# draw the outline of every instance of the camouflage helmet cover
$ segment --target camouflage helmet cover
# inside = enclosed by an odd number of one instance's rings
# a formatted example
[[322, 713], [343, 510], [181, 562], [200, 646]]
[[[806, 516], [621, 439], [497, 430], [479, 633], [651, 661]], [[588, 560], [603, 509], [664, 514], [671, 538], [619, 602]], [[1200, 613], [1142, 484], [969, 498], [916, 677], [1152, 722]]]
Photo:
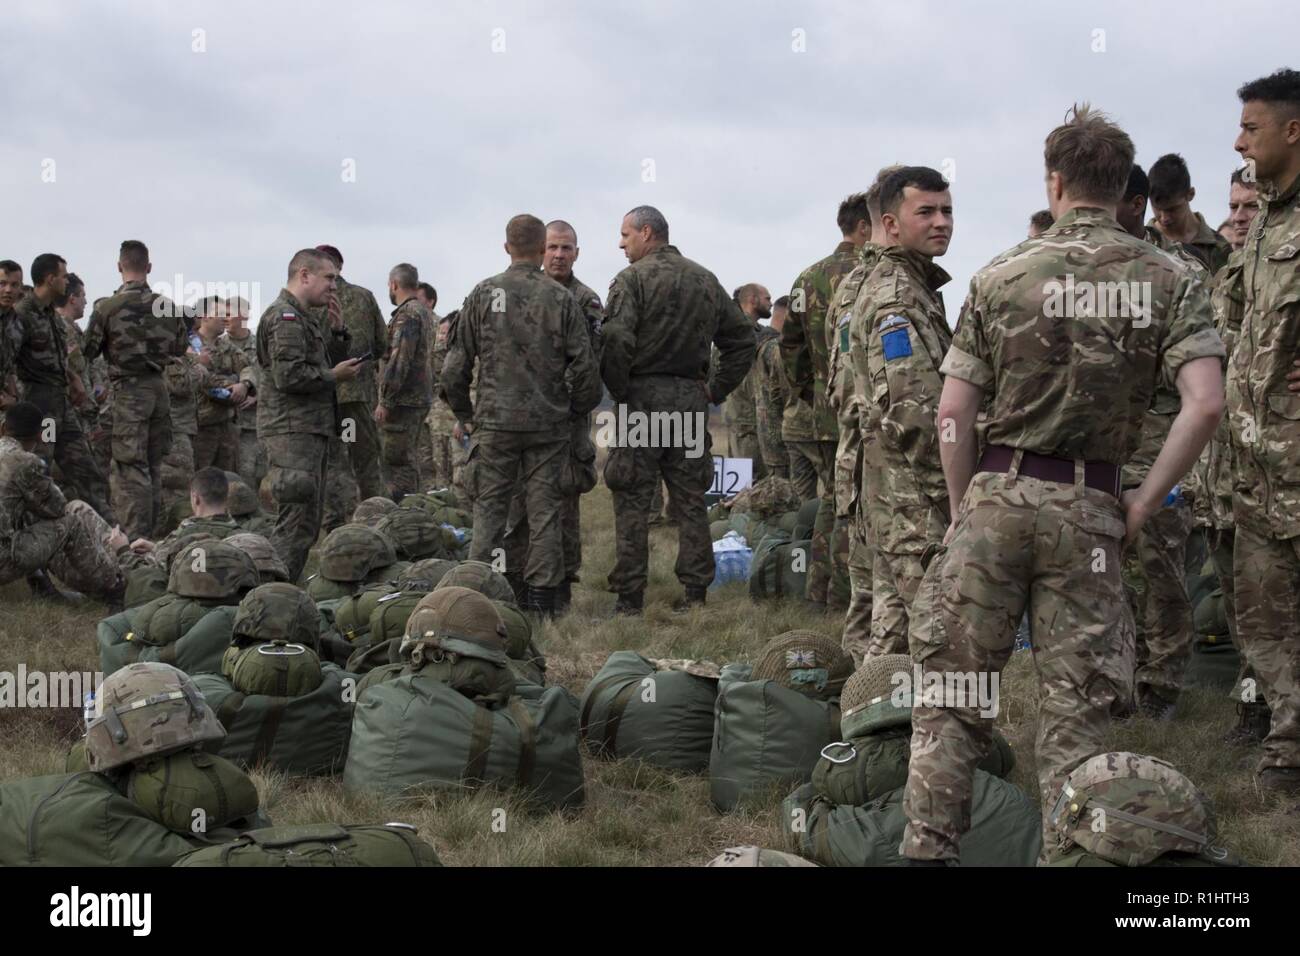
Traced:
[[224, 539], [226, 543], [243, 551], [251, 557], [258, 570], [261, 583], [284, 582], [288, 580], [287, 568], [275, 548], [265, 536], [251, 532], [240, 532]]
[[383, 517], [396, 510], [398, 506], [391, 499], [380, 496], [374, 496], [361, 501], [355, 509], [351, 519], [352, 523], [361, 524], [374, 528]]
[[342, 582], [361, 581], [373, 572], [393, 564], [397, 560], [393, 545], [388, 539], [371, 528], [361, 524], [350, 523], [338, 527], [327, 536], [322, 546], [319, 568], [320, 575], [327, 580]]
[[104, 680], [96, 694], [97, 715], [87, 724], [86, 745], [87, 763], [92, 771], [108, 771], [144, 758], [168, 754], [209, 741], [221, 740], [227, 734], [216, 716], [188, 675], [173, 666], [158, 662], [137, 662], [115, 671]]
[[[846, 740], [862, 736], [890, 727], [910, 724], [913, 699], [912, 684], [913, 663], [909, 655], [903, 654], [870, 656], [845, 682], [840, 700], [842, 710], [841, 731]], [[899, 680], [900, 673], [907, 680]]]
[[259, 586], [260, 576], [252, 556], [222, 540], [207, 540], [187, 545], [173, 558], [168, 586], [170, 592], [188, 598], [227, 600], [241, 596], [244, 591]]
[[727, 849], [705, 865], [709, 867], [815, 867], [818, 865], [791, 853], [752, 846], [739, 846]]
[[318, 646], [321, 620], [319, 610], [304, 590], [286, 582], [275, 582], [261, 585], [251, 590], [240, 603], [233, 622], [233, 644], [243, 644], [269, 642], [277, 640], [300, 643], [314, 650]]
[[827, 699], [839, 696], [844, 683], [853, 670], [852, 659], [844, 652], [839, 643], [818, 632], [809, 630], [792, 630], [773, 638], [760, 652], [752, 671], [752, 680], [770, 680], [810, 697]]
[[417, 645], [474, 657], [482, 657], [505, 664], [508, 641], [507, 627], [493, 602], [481, 593], [464, 587], [440, 587], [420, 599], [408, 620], [399, 651], [403, 658], [412, 656]]

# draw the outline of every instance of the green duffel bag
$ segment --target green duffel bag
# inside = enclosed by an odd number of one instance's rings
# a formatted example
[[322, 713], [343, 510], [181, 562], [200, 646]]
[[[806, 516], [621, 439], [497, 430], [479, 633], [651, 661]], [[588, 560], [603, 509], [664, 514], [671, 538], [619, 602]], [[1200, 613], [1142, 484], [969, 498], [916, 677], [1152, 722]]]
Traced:
[[811, 540], [803, 539], [794, 541], [782, 540], [781, 536], [768, 534], [754, 551], [749, 584], [750, 597], [756, 600], [768, 598], [802, 598], [806, 591], [808, 568], [811, 562]]
[[812, 534], [821, 503], [821, 499], [815, 497], [804, 501], [796, 514], [796, 518], [791, 529], [792, 540], [800, 540], [811, 539]]
[[317, 602], [317, 609], [321, 617], [320, 634], [318, 642], [318, 652], [322, 661], [327, 661], [343, 666], [355, 650], [354, 646], [340, 633], [335, 618], [338, 607], [344, 598]]
[[326, 579], [318, 573], [308, 578], [305, 589], [310, 597], [318, 604], [331, 601], [337, 602], [350, 596], [363, 586], [363, 582], [339, 582]]
[[241, 693], [288, 697], [299, 697], [316, 689], [323, 680], [322, 665], [316, 652], [303, 644], [278, 640], [248, 645], [232, 644], [223, 655], [220, 673]]
[[209, 753], [190, 750], [136, 762], [127, 775], [127, 796], [150, 818], [172, 830], [205, 835], [212, 828], [225, 826], [239, 819], [254, 816], [259, 809], [259, 798], [255, 785], [245, 772], [225, 758]]
[[[1144, 866], [1148, 867], [1240, 867], [1249, 866], [1238, 855], [1223, 847], [1208, 847], [1199, 854], [1175, 852], [1165, 853]], [[1088, 852], [1077, 846], [1044, 865], [1049, 867], [1078, 868], [1102, 867], [1109, 868], [1124, 868], [1120, 865]]]
[[549, 687], [535, 701], [513, 696], [504, 707], [489, 711], [442, 682], [419, 672], [369, 686], [357, 704], [343, 782], [346, 791], [406, 794], [429, 789], [461, 793], [486, 785], [523, 790], [538, 809], [577, 808], [584, 800], [583, 772], [578, 742], [578, 707], [576, 699], [563, 687]]
[[226, 730], [228, 736], [210, 748], [220, 756], [248, 768], [264, 765], [292, 775], [322, 775], [340, 772], [346, 757], [351, 730], [353, 707], [359, 693], [357, 676], [324, 662], [321, 682], [314, 690], [296, 698], [241, 693], [225, 678], [214, 673], [194, 676], [194, 682]]
[[673, 770], [696, 772], [708, 769], [712, 740], [718, 679], [716, 666], [692, 661], [657, 662], [630, 650], [613, 653], [588, 685], [581, 698], [581, 734], [591, 755], [609, 758], [635, 758], [651, 765]]
[[[121, 866], [167, 866], [206, 841], [195, 835], [171, 830], [152, 819], [123, 792], [118, 779], [99, 773], [85, 771], [22, 779], [0, 783], [0, 866], [49, 866], [74, 867]], [[233, 839], [237, 834], [237, 828], [210, 828], [205, 839]], [[259, 812], [251, 825], [266, 826], [270, 822]]]
[[213, 602], [168, 593], [135, 610], [131, 617], [133, 640], [149, 645], [159, 647], [176, 642], [215, 607], [222, 606]]
[[399, 508], [379, 520], [375, 529], [393, 543], [396, 554], [401, 559], [412, 562], [430, 558], [450, 558], [459, 546], [454, 532], [441, 524], [433, 513], [417, 508]]
[[418, 836], [415, 828], [405, 824], [392, 823], [384, 825], [343, 826], [332, 824], [316, 824], [275, 827], [248, 831], [232, 842], [194, 851], [173, 864], [182, 867], [424, 867], [441, 866], [435, 850]]
[[507, 628], [507, 655], [518, 682], [539, 686], [545, 686], [546, 659], [534, 641], [531, 620], [512, 602], [494, 600], [493, 603]]
[[421, 589], [400, 591], [379, 598], [371, 614], [368, 630], [370, 645], [381, 645], [404, 636], [407, 623], [417, 605], [427, 592]]
[[711, 800], [718, 809], [728, 811], [742, 803], [770, 796], [781, 788], [808, 781], [824, 746], [839, 738], [840, 711], [837, 700], [823, 701], [786, 688], [773, 680], [749, 681], [750, 666], [732, 664], [723, 668], [719, 682], [709, 766]]
[[106, 676], [127, 665], [139, 661], [157, 661], [170, 664], [191, 675], [219, 672], [222, 656], [232, 640], [234, 620], [237, 608], [232, 606], [206, 607], [201, 617], [179, 639], [159, 647], [137, 639], [132, 623], [133, 611], [123, 612], [101, 621], [97, 626], [97, 637], [100, 653], [100, 670]]
[[128, 609], [140, 607], [166, 594], [169, 577], [167, 569], [151, 564], [147, 564], [130, 571], [126, 578], [127, 584], [123, 601], [123, 608]]
[[1222, 589], [1216, 587], [1193, 603], [1193, 621], [1195, 633], [1200, 636], [1227, 639], [1230, 634]]
[[[782, 806], [781, 821], [790, 848], [804, 857], [825, 866], [848, 867], [901, 866], [900, 847], [907, 822], [903, 809], [904, 788], [898, 788], [863, 806], [837, 805], [817, 795], [812, 784], [806, 784], [787, 797]], [[1042, 842], [1042, 822], [1038, 808], [1014, 785], [976, 769], [974, 777], [970, 829], [961, 836], [960, 861], [961, 866], [1034, 867]]]
[[398, 593], [397, 587], [389, 584], [377, 584], [360, 589], [337, 603], [334, 612], [334, 621], [340, 635], [355, 647], [369, 645], [370, 617], [381, 598]]
[[[812, 783], [817, 793], [835, 804], [862, 805], [906, 784], [910, 757], [911, 727], [906, 726], [890, 728], [870, 735], [832, 743], [824, 747], [812, 773]], [[1004, 780], [1015, 766], [1014, 753], [1001, 733], [994, 729], [994, 745], [977, 767], [981, 770]]]
[[717, 540], [734, 531], [748, 541], [748, 537], [752, 531], [755, 521], [747, 514], [735, 514], [710, 522], [710, 533], [713, 540]]
[[356, 700], [360, 700], [363, 693], [370, 687], [393, 680], [409, 672], [406, 663], [399, 660], [373, 666], [361, 676], [356, 688]]
[[348, 659], [344, 669], [353, 674], [364, 675], [379, 667], [395, 663], [402, 664], [399, 650], [402, 638], [398, 637], [388, 641], [357, 648]]

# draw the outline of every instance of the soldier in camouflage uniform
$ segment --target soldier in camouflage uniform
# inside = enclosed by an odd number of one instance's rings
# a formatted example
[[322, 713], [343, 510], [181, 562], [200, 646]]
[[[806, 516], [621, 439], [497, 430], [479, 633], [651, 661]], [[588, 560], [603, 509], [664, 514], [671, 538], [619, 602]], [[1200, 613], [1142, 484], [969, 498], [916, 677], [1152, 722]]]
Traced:
[[[759, 374], [756, 361], [749, 369], [739, 385], [727, 398], [722, 406], [728, 429], [728, 456], [738, 458], [749, 458], [752, 462], [752, 478], [755, 483], [767, 476], [758, 425], [756, 381]], [[771, 317], [771, 294], [759, 284], [751, 283], [736, 289], [732, 298], [754, 326], [757, 343], [761, 336], [771, 332], [757, 320]]]
[[118, 267], [123, 283], [114, 294], [96, 303], [83, 340], [83, 353], [90, 362], [102, 353], [108, 361], [112, 392], [112, 464], [110, 487], [115, 507], [130, 538], [143, 538], [152, 533], [161, 512], [162, 462], [171, 447], [170, 399], [163, 372], [169, 360], [185, 353], [187, 346], [186, 322], [180, 307], [149, 289], [147, 278], [151, 268], [147, 247], [141, 241], [127, 240], [121, 244]]
[[306, 249], [297, 252], [289, 264], [287, 285], [263, 314], [257, 328], [257, 364], [261, 372], [257, 426], [268, 455], [268, 482], [279, 512], [272, 542], [285, 562], [291, 583], [297, 581], [320, 532], [329, 443], [338, 432], [339, 406], [334, 385], [356, 379], [364, 360], [348, 357], [351, 336], [340, 311], [328, 310], [328, 326], [323, 327], [312, 309], [320, 309], [332, 301], [338, 271], [332, 259], [319, 251]]
[[[1112, 218], [1133, 164], [1134, 146], [1125, 133], [1089, 107], [1077, 107], [1067, 121], [1048, 136], [1045, 152], [1048, 199], [1056, 223], [1046, 232], [1000, 255], [975, 275], [942, 371], [946, 377], [937, 418], [953, 427], [939, 444], [950, 500], [961, 502], [943, 547], [930, 563], [910, 626], [909, 649], [916, 664], [956, 688], [951, 678], [1000, 673], [1010, 657], [1018, 624], [1028, 608], [1040, 699], [1036, 761], [1045, 818], [1067, 773], [1101, 750], [1112, 710], [1131, 679], [1113, 666], [1123, 632], [1125, 597], [1120, 576], [1120, 553], [1209, 441], [1222, 410], [1222, 344], [1213, 328], [1204, 285], [1168, 256], [1130, 235]], [[955, 695], [914, 708], [902, 855], [917, 861], [955, 861], [970, 820], [973, 771], [992, 743], [993, 718], [980, 715], [982, 704]], [[1175, 382], [1183, 402], [1178, 421], [1141, 487], [1119, 499], [1119, 469], [1137, 446], [1143, 419], [1158, 381]], [[1097, 295], [1098, 288], [1130, 289], [1130, 281], [1147, 290], [1135, 297]], [[984, 401], [989, 404], [981, 458], [975, 425]]]
[[1233, 456], [1235, 540], [1234, 567], [1237, 635], [1273, 715], [1256, 777], [1261, 787], [1300, 794], [1300, 599], [1300, 400], [1300, 372], [1295, 348], [1300, 331], [1300, 123], [1300, 71], [1286, 69], [1244, 85], [1237, 93], [1243, 102], [1240, 134], [1234, 147], [1253, 165], [1261, 204], [1241, 256], [1244, 303], [1241, 326], [1227, 369], [1227, 397]]
[[1148, 195], [1154, 214], [1147, 226], [1154, 243], [1166, 251], [1172, 251], [1172, 246], [1180, 246], [1201, 263], [1211, 277], [1226, 264], [1231, 251], [1231, 245], [1206, 222], [1202, 215], [1191, 210], [1190, 205], [1195, 196], [1186, 162], [1177, 154], [1167, 154], [1157, 159], [1148, 172], [1149, 190]]
[[13, 260], [1, 260], [0, 265], [0, 412], [17, 403], [17, 385], [8, 343], [10, 326], [14, 318], [14, 307], [23, 293], [23, 275], [21, 266]]
[[127, 551], [127, 537], [119, 530], [113, 529], [83, 501], [67, 501], [59, 488], [50, 478], [43, 462], [32, 452], [39, 441], [44, 412], [35, 405], [25, 402], [14, 405], [6, 412], [0, 442], [0, 586], [46, 569], [73, 588], [111, 603], [120, 601], [125, 586], [117, 554]]
[[[45, 413], [46, 426], [42, 431], [41, 458], [58, 464], [64, 482], [77, 497], [86, 501], [110, 523], [115, 523], [114, 511], [98, 491], [104, 481], [95, 467], [77, 410], [91, 401], [78, 377], [67, 369], [69, 349], [65, 323], [52, 307], [64, 294], [67, 278], [64, 259], [52, 254], [37, 256], [31, 271], [34, 291], [19, 301], [6, 327], [10, 360], [15, 371], [22, 399], [33, 403]], [[53, 430], [52, 442], [46, 440], [50, 426]]]
[[431, 433], [432, 453], [434, 467], [431, 483], [434, 488], [453, 488], [459, 497], [466, 499], [462, 478], [463, 466], [468, 449], [463, 432], [453, 413], [441, 396], [440, 381], [452, 331], [459, 316], [458, 309], [450, 312], [439, 321], [433, 349], [432, 370], [433, 404], [426, 419]]
[[[939, 455], [940, 433], [935, 414], [943, 381], [939, 369], [952, 339], [939, 290], [950, 278], [932, 259], [946, 253], [952, 230], [951, 200], [944, 177], [929, 167], [905, 167], [890, 174], [881, 187], [881, 218], [886, 240], [871, 274], [863, 281], [854, 304], [848, 331], [855, 390], [863, 402], [862, 431], [876, 442], [863, 484], [879, 488], [887, 503], [888, 517], [871, 528], [874, 547], [873, 581], [891, 581], [910, 618], [924, 572], [927, 551], [939, 546], [950, 522], [950, 508]], [[885, 605], [881, 604], [882, 621], [873, 623], [873, 653], [903, 654], [907, 641], [906, 620], [884, 621]]]
[[68, 353], [67, 363], [69, 375], [77, 377], [81, 382], [80, 390], [88, 398], [75, 410], [92, 457], [96, 477], [95, 498], [100, 501], [109, 501], [108, 461], [101, 462], [100, 452], [105, 443], [98, 439], [101, 430], [100, 417], [100, 404], [107, 388], [101, 372], [104, 368], [103, 357], [97, 357], [94, 364], [87, 362], [81, 348], [82, 333], [76, 322], [85, 316], [86, 298], [84, 284], [78, 276], [69, 272], [64, 295], [56, 301], [55, 310], [64, 323]]
[[389, 277], [389, 298], [395, 306], [387, 333], [389, 348], [380, 386], [380, 398], [373, 415], [381, 430], [388, 495], [394, 502], [420, 489], [420, 477], [415, 459], [419, 435], [431, 407], [432, 395], [429, 367], [431, 314], [417, 296], [418, 272], [414, 266], [404, 263], [392, 268]]
[[172, 432], [171, 447], [162, 460], [160, 516], [152, 534], [155, 538], [175, 527], [177, 507], [185, 502], [195, 469], [194, 440], [198, 432], [197, 412], [200, 394], [210, 387], [216, 387], [216, 381], [207, 368], [198, 362], [197, 354], [191, 347], [186, 353], [170, 360], [164, 369], [163, 376], [169, 399], [169, 416]]
[[[255, 388], [252, 374], [245, 371], [249, 364], [246, 352], [223, 335], [227, 317], [226, 300], [213, 296], [202, 303], [197, 330], [201, 345], [197, 359], [209, 372], [214, 382], [200, 392], [197, 411], [198, 431], [194, 443], [195, 468], [215, 467], [224, 470], [238, 470], [240, 446], [238, 425], [236, 421], [237, 409]], [[231, 392], [227, 398], [216, 397], [213, 391], [223, 388]]]
[[132, 542], [130, 552], [122, 565], [132, 570], [149, 564], [169, 570], [173, 558], [188, 541], [199, 534], [220, 540], [244, 530], [228, 512], [229, 481], [226, 472], [210, 466], [194, 472], [189, 485], [189, 505], [191, 516], [182, 520], [176, 528], [160, 541], [138, 540]]
[[840, 205], [836, 219], [843, 238], [832, 253], [802, 272], [792, 285], [790, 312], [782, 330], [782, 352], [791, 394], [813, 409], [808, 429], [798, 428], [798, 407], [788, 405], [782, 434], [792, 457], [791, 474], [802, 494], [808, 490], [799, 475], [810, 467], [816, 474], [816, 492], [823, 500], [812, 535], [812, 555], [805, 597], [811, 604], [834, 606], [830, 593], [833, 554], [847, 554], [847, 547], [834, 545], [831, 539], [835, 535], [847, 536], [847, 526], [835, 527], [834, 470], [839, 435], [836, 415], [827, 403], [829, 372], [826, 314], [839, 281], [857, 265], [859, 251], [870, 235], [871, 226], [864, 193], [847, 197]]
[[[362, 364], [357, 379], [339, 383], [337, 394], [341, 431], [331, 444], [324, 509], [326, 531], [346, 522], [359, 500], [384, 494], [384, 483], [381, 469], [382, 453], [379, 431], [373, 416], [378, 400], [377, 363], [386, 353], [388, 344], [385, 320], [373, 294], [367, 289], [348, 282], [339, 274], [335, 296], [314, 314], [320, 328], [327, 328], [339, 314], [350, 335], [349, 357], [371, 356], [375, 361]], [[340, 271], [343, 263], [342, 255], [334, 246], [323, 245], [316, 248], [329, 256]]]
[[[431, 409], [418, 431], [415, 458], [420, 477], [426, 488], [451, 486], [431, 484], [437, 480], [434, 476], [438, 473], [439, 467], [435, 460], [435, 448], [439, 448], [439, 442], [432, 425], [435, 408], [431, 400]], [[436, 314], [437, 292], [430, 283], [422, 281], [417, 285], [417, 297], [428, 313], [426, 334], [429, 350], [426, 361], [429, 367], [431, 395], [436, 392], [438, 374], [440, 370], [435, 363], [437, 358], [437, 338], [442, 319]], [[439, 450], [446, 450], [444, 445]]]
[[[598, 294], [577, 279], [571, 268], [580, 254], [574, 227], [562, 219], [547, 223], [546, 244], [542, 266], [547, 275], [569, 290], [580, 310], [595, 359], [599, 362], [601, 351], [601, 328], [604, 318], [603, 306]], [[565, 570], [565, 579], [559, 586], [556, 599], [556, 612], [562, 612], [570, 605], [572, 585], [578, 581], [582, 561], [580, 507], [581, 493], [575, 490], [566, 495], [561, 520]], [[526, 505], [523, 494], [517, 494], [512, 504], [505, 541], [508, 576], [516, 586], [523, 580], [517, 576], [525, 565], [529, 532]], [[572, 416], [570, 432], [570, 453], [574, 458], [574, 467], [590, 468], [593, 481], [595, 451], [591, 436], [591, 418], [589, 414]]]
[[[758, 434], [765, 474], [769, 476], [790, 479], [789, 452], [781, 435], [782, 420], [790, 389], [785, 376], [780, 346], [780, 333], [788, 312], [788, 297], [784, 296], [776, 303], [772, 303], [767, 309], [771, 320], [770, 325], [758, 324], [756, 328], [757, 347], [755, 364], [751, 371], [758, 424]], [[771, 303], [770, 296], [764, 288], [761, 301]]]
[[243, 298], [231, 297], [226, 300], [226, 323], [221, 342], [221, 349], [233, 348], [242, 352], [244, 365], [239, 377], [248, 387], [248, 395], [238, 407], [237, 421], [239, 430], [238, 472], [243, 480], [254, 492], [258, 491], [267, 470], [265, 449], [258, 439], [256, 425], [257, 388], [259, 376], [256, 360], [256, 338], [247, 327], [249, 305]]
[[[601, 375], [614, 402], [625, 405], [629, 415], [669, 411], [704, 434], [700, 458], [687, 457], [687, 447], [611, 447], [604, 471], [605, 482], [613, 494], [616, 532], [616, 563], [609, 576], [609, 588], [620, 596], [614, 611], [635, 614], [641, 611], [648, 572], [648, 523], [651, 500], [661, 476], [667, 482], [669, 509], [678, 523], [679, 545], [675, 571], [686, 592], [678, 608], [704, 603], [715, 570], [704, 497], [713, 480], [711, 437], [707, 430], [709, 405], [720, 402], [737, 387], [754, 361], [755, 341], [753, 327], [709, 270], [686, 258], [669, 242], [668, 223], [656, 208], [641, 205], [623, 217], [620, 245], [631, 263], [611, 283], [603, 332]], [[710, 344], [720, 351], [710, 376]]]
[[[527, 564], [522, 573], [528, 589], [521, 606], [543, 615], [554, 615], [557, 589], [565, 579], [561, 517], [569, 488], [562, 487], [573, 416], [585, 416], [601, 399], [600, 381], [586, 323], [571, 293], [541, 270], [546, 238], [545, 224], [531, 215], [514, 216], [506, 227], [506, 249], [512, 261], [507, 270], [478, 284], [465, 299], [443, 370], [442, 394], [473, 441], [464, 482], [474, 502], [474, 524], [470, 560], [490, 562], [503, 542], [511, 502], [520, 479], [524, 482], [530, 531]], [[472, 401], [471, 377], [477, 361], [479, 381]]]

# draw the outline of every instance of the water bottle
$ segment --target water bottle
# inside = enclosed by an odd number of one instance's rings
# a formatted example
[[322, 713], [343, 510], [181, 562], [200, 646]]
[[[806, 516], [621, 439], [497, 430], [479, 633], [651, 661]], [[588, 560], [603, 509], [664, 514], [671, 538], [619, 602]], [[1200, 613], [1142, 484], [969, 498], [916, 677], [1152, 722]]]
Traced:
[[209, 390], [209, 394], [214, 398], [220, 400], [229, 400], [232, 394], [231, 389], [224, 387], [214, 387]]
[[1171, 507], [1181, 503], [1182, 499], [1181, 490], [1181, 483], [1174, 486], [1164, 500], [1163, 507]]
[[197, 353], [203, 351], [203, 344], [200, 336], [196, 333], [192, 333], [189, 338], [189, 342], [192, 349]]
[[84, 695], [83, 710], [83, 720], [86, 726], [96, 717], [96, 696], [94, 691], [89, 691]]

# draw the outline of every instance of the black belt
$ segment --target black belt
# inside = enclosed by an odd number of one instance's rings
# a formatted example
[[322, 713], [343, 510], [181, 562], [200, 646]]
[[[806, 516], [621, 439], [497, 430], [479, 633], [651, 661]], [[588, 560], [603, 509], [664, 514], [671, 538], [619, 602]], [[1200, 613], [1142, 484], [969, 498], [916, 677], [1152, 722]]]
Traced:
[[[1043, 455], [1024, 450], [1018, 470], [1018, 474], [1041, 480], [1073, 485], [1075, 479], [1075, 460]], [[1098, 461], [1086, 461], [1084, 467], [1084, 483], [1087, 487], [1120, 497], [1120, 467], [1114, 464]], [[980, 460], [977, 470], [1004, 473], [1010, 470], [1012, 461], [1017, 449], [1001, 445], [991, 445], [986, 448]]]

